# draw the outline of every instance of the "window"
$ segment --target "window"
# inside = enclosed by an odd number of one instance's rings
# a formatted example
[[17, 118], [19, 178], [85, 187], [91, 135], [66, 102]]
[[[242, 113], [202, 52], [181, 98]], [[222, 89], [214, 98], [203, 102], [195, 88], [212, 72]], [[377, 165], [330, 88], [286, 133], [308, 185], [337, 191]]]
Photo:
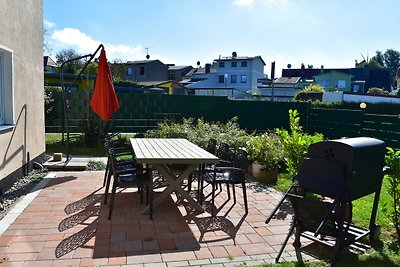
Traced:
[[2, 83], [3, 77], [3, 69], [2, 64], [3, 66], [2, 59], [2, 55], [0, 52], [0, 125], [3, 125], [4, 123], [4, 108], [3, 91], [3, 81]]
[[0, 125], [13, 124], [13, 100], [12, 95], [13, 95], [12, 72], [13, 68], [12, 67], [12, 50], [5, 48], [0, 45]]
[[225, 62], [221, 61], [220, 60], [219, 65], [220, 68], [224, 68], [225, 66]]
[[224, 83], [225, 79], [224, 80], [224, 75], [219, 75], [218, 78], [219, 83]]
[[238, 62], [234, 61], [232, 63], [231, 61], [231, 66], [232, 68], [237, 67], [237, 63]]
[[247, 75], [241, 75], [241, 83], [247, 83]]
[[338, 88], [342, 89], [346, 88], [346, 80], [338, 80], [337, 85]]
[[231, 75], [231, 83], [237, 83], [237, 75]]
[[242, 61], [241, 63], [241, 67], [247, 67], [247, 61]]
[[140, 75], [145, 75], [145, 68], [146, 67], [142, 66], [140, 68]]
[[132, 67], [128, 67], [127, 70], [127, 76], [132, 76], [133, 72], [133, 71]]

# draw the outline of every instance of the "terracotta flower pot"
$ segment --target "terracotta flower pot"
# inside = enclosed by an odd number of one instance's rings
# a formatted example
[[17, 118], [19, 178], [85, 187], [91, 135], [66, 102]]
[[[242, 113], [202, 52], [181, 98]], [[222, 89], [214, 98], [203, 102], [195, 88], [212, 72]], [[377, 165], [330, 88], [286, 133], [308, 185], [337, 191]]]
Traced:
[[264, 165], [263, 165], [256, 163], [252, 163], [254, 164], [249, 165], [247, 169], [248, 173], [252, 175], [254, 177], [262, 182], [267, 183], [274, 183], [277, 181], [277, 177], [278, 171], [276, 170], [266, 170]]

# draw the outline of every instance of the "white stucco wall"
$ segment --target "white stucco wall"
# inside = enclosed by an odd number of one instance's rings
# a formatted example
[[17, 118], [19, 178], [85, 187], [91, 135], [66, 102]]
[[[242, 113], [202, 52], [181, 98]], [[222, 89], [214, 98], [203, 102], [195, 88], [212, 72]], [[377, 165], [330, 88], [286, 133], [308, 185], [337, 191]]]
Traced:
[[400, 103], [400, 98], [395, 97], [375, 96], [367, 95], [349, 94], [345, 94], [342, 92], [325, 92], [323, 95], [323, 102], [335, 102], [339, 101], [348, 102], [354, 102], [358, 103], [362, 102], [369, 103]]
[[15, 171], [20, 169], [27, 163], [28, 159], [33, 159], [45, 152], [44, 104], [43, 75], [43, 4], [42, 0], [30, 0], [18, 1], [0, 0], [0, 45], [8, 48], [13, 51], [13, 62], [12, 66], [13, 82], [13, 119], [11, 122], [13, 127], [6, 131], [0, 130], [0, 180]]

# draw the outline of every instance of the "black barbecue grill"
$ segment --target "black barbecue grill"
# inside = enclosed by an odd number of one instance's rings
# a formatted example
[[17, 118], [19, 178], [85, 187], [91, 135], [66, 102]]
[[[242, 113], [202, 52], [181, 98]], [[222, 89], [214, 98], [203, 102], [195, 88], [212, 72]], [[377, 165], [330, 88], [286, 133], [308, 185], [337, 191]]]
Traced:
[[[364, 137], [342, 139], [326, 141], [313, 144], [309, 147], [307, 155], [293, 180], [292, 185], [265, 222], [268, 223], [285, 200], [289, 199], [294, 210], [293, 223], [276, 259], [277, 263], [292, 232], [296, 229], [294, 246], [300, 247], [300, 236], [330, 245], [335, 246], [335, 256], [332, 262], [334, 264], [341, 250], [351, 245], [361, 238], [368, 235], [372, 240], [379, 234], [379, 230], [375, 222], [383, 175], [384, 157], [386, 149], [383, 141], [377, 139]], [[371, 215], [369, 228], [365, 229], [352, 224], [352, 201], [373, 193], [375, 194]]]

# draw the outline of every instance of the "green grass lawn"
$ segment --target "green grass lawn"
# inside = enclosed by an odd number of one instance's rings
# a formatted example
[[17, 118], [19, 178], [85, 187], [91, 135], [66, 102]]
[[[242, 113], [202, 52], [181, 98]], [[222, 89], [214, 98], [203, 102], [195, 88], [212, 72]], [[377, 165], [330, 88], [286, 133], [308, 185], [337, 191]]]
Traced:
[[[341, 257], [337, 266], [400, 266], [400, 245], [395, 240], [395, 230], [390, 219], [382, 210], [384, 203], [391, 203], [391, 198], [388, 192], [388, 181], [386, 176], [383, 181], [378, 208], [376, 222], [380, 227], [380, 236], [378, 240], [371, 243], [367, 237], [364, 241], [373, 247], [365, 253], [351, 257], [349, 256]], [[352, 202], [353, 206], [353, 223], [363, 227], [368, 228], [370, 219], [374, 196], [374, 194], [372, 194], [356, 200]], [[292, 182], [290, 177], [285, 173], [279, 175], [277, 184], [272, 185], [276, 190], [284, 192], [288, 189]], [[322, 261], [316, 262], [307, 262], [303, 264], [299, 263], [280, 263], [278, 266], [290, 267], [295, 266], [328, 266], [329, 264]], [[271, 265], [263, 265], [267, 267]]]
[[[72, 155], [85, 155], [99, 157], [105, 157], [106, 153], [105, 149], [101, 146], [94, 148], [85, 147], [80, 134], [70, 134], [70, 140], [69, 149], [70, 149], [69, 153]], [[66, 154], [67, 152], [66, 134], [64, 138], [64, 143], [62, 140], [62, 134], [56, 133], [54, 134], [46, 134], [46, 153], [48, 154], [57, 153], [61, 153]]]

